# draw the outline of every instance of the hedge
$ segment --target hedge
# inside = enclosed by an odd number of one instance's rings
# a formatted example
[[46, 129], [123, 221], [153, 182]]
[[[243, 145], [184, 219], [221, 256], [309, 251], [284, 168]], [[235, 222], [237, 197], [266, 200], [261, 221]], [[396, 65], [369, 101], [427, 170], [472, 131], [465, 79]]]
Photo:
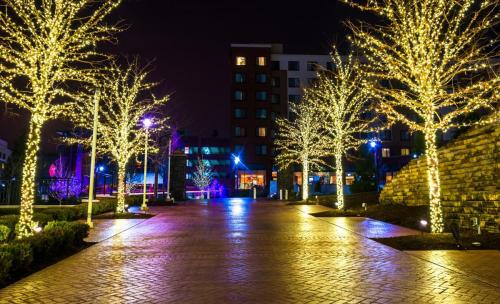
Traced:
[[9, 280], [17, 278], [55, 259], [83, 246], [85, 237], [87, 237], [89, 229], [88, 225], [76, 222], [60, 222], [52, 221], [47, 224], [43, 231], [32, 236], [21, 240], [14, 240], [8, 243], [0, 244], [0, 285], [6, 284]]

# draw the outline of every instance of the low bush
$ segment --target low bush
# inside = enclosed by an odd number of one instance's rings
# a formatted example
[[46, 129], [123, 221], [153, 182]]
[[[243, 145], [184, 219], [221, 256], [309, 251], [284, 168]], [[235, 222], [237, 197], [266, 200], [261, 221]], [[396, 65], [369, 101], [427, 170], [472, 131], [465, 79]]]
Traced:
[[4, 225], [0, 225], [0, 243], [2, 242], [6, 242], [9, 238], [11, 233], [11, 229], [8, 227]]
[[10, 214], [12, 215], [6, 215], [0, 216], [0, 225], [2, 225], [7, 226], [12, 232], [15, 228], [16, 223], [17, 224], [19, 215]]
[[0, 286], [33, 270], [49, 263], [60, 257], [72, 252], [84, 245], [84, 239], [88, 234], [89, 229], [88, 225], [76, 222], [60, 222], [52, 221], [47, 224], [42, 232], [21, 240], [14, 240], [8, 243], [0, 245]]

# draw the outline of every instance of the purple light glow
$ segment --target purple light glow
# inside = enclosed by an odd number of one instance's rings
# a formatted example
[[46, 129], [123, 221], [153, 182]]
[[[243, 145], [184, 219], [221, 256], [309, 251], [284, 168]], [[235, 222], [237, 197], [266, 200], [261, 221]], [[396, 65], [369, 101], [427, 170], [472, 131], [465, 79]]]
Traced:
[[143, 120], [143, 124], [146, 129], [150, 128], [152, 124], [152, 120], [148, 118], [146, 118]]

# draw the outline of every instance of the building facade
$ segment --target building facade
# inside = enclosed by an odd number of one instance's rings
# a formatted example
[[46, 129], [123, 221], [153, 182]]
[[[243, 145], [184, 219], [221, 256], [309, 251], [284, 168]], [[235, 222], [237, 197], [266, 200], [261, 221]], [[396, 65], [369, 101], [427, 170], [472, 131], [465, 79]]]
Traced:
[[12, 153], [10, 149], [8, 149], [8, 143], [5, 141], [1, 139], [0, 140], [0, 176], [4, 175], [3, 174], [3, 170], [5, 169], [6, 165], [7, 162], [11, 154]]

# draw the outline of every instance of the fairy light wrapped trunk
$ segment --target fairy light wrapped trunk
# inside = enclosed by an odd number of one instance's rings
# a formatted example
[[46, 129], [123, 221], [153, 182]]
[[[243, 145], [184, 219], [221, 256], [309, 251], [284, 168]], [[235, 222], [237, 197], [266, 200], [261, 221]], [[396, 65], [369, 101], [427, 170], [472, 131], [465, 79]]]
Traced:
[[313, 99], [314, 96], [310, 90], [306, 89], [300, 103], [290, 103], [289, 106], [290, 113], [289, 118], [278, 118], [276, 122], [278, 128], [277, 137], [274, 143], [276, 147], [278, 154], [276, 158], [277, 163], [282, 169], [295, 164], [301, 165], [302, 169], [302, 200], [307, 200], [309, 193], [308, 181], [309, 179], [309, 170], [322, 167], [328, 167], [324, 159], [330, 154], [329, 147], [329, 143], [325, 131], [322, 127], [322, 121], [318, 119], [319, 115], [318, 109]]
[[369, 95], [366, 89], [366, 79], [363, 73], [359, 62], [352, 54], [342, 57], [334, 46], [331, 56], [335, 68], [331, 71], [324, 70], [319, 72], [317, 81], [310, 89], [312, 97], [316, 102], [323, 121], [322, 125], [328, 135], [331, 146], [331, 154], [335, 156], [336, 179], [337, 203], [337, 208], [342, 209], [345, 207], [344, 200], [344, 172], [342, 160], [350, 150], [357, 149], [361, 144], [366, 142], [364, 138], [363, 133], [367, 132], [376, 119], [373, 115], [367, 115], [372, 111]]
[[[125, 196], [126, 192], [125, 181], [127, 164], [133, 157], [137, 157], [144, 152], [146, 139], [148, 142], [148, 149], [152, 153], [156, 153], [157, 147], [152, 136], [146, 136], [146, 132], [153, 134], [164, 131], [167, 127], [167, 118], [162, 110], [170, 96], [165, 96], [157, 99], [150, 91], [158, 84], [147, 80], [149, 72], [147, 68], [141, 68], [137, 58], [123, 66], [114, 62], [110, 64], [107, 74], [103, 75], [98, 88], [100, 101], [99, 118], [97, 132], [98, 139], [96, 148], [99, 155], [107, 155], [117, 163], [118, 173], [117, 206], [116, 213], [125, 213]], [[92, 130], [92, 98], [89, 94], [81, 96], [74, 106], [75, 110], [71, 114], [76, 126], [82, 128]], [[151, 119], [152, 124], [147, 131], [143, 128], [142, 121], [146, 118]], [[90, 138], [76, 139], [80, 143], [90, 145]]]
[[3, 0], [4, 7], [0, 11], [0, 75], [0, 100], [31, 112], [28, 138], [24, 160], [21, 182], [21, 199], [20, 218], [16, 230], [17, 239], [33, 235], [33, 229], [37, 224], [33, 222], [33, 205], [35, 198], [37, 162], [43, 127], [47, 121], [60, 118], [64, 112], [71, 111], [68, 102], [75, 99], [75, 83], [93, 84], [104, 69], [98, 65], [106, 56], [97, 52], [96, 47], [99, 42], [110, 40], [119, 29], [115, 26], [107, 26], [102, 20], [122, 2], [118, 0], [105, 0], [98, 2], [91, 0], [76, 0], [72, 1], [58, 0], [37, 1]]
[[436, 233], [443, 232], [445, 227], [441, 205], [439, 163], [436, 141], [438, 132], [445, 132], [451, 129], [474, 124], [498, 122], [499, 114], [484, 116], [489, 118], [474, 121], [467, 117], [471, 114], [477, 114], [479, 110], [499, 113], [495, 108], [498, 103], [500, 82], [497, 72], [498, 64], [491, 59], [498, 56], [498, 39], [488, 39], [487, 33], [499, 22], [498, 1], [478, 0], [451, 1], [445, 0], [371, 0], [367, 1], [345, 0], [349, 4], [362, 10], [373, 13], [384, 20], [384, 25], [356, 24], [350, 23], [353, 35], [350, 39], [361, 51], [366, 61], [368, 76], [379, 81], [368, 89], [380, 102], [378, 108], [380, 113], [386, 116], [390, 122], [401, 121], [415, 131], [423, 132], [425, 138], [431, 226], [431, 231]]

